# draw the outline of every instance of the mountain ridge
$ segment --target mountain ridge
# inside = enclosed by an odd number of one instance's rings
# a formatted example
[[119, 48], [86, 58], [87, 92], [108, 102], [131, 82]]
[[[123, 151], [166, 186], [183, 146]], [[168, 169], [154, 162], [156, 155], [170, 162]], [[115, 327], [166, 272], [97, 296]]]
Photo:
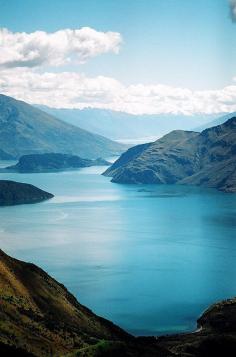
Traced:
[[122, 152], [126, 148], [122, 144], [118, 143], [99, 135], [91, 133], [85, 130], [69, 124], [34, 107], [22, 101], [0, 94], [0, 149], [6, 154], [16, 159], [23, 155], [36, 153], [61, 152], [68, 154], [78, 155], [87, 158], [108, 157]]
[[106, 109], [87, 108], [81, 109], [59, 109], [36, 105], [41, 109], [46, 112], [56, 116], [62, 120], [90, 131], [113, 139], [114, 140], [127, 140], [138, 139], [146, 137], [153, 137], [157, 138], [166, 134], [172, 130], [182, 129], [189, 130], [198, 126], [202, 123], [207, 123], [218, 117], [217, 115], [209, 115], [199, 114], [193, 115], [171, 114], [130, 114], [125, 112]]
[[233, 117], [221, 125], [207, 129], [200, 133], [187, 131], [173, 131], [155, 142], [150, 144], [138, 155], [134, 158], [130, 157], [130, 153], [134, 148], [130, 149], [126, 152], [110, 167], [105, 171], [104, 175], [112, 177], [112, 182], [122, 183], [147, 184], [174, 184], [172, 183], [199, 185], [216, 188], [226, 192], [236, 192], [236, 117]]

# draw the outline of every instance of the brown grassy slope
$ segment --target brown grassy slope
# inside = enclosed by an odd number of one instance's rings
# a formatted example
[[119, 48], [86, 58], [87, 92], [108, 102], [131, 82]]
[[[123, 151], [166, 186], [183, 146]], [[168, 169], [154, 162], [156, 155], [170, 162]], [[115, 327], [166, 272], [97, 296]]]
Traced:
[[0, 250], [0, 343], [21, 348], [38, 356], [61, 356], [76, 349], [82, 348], [97, 343], [100, 339], [111, 340], [126, 340], [131, 338], [128, 334], [108, 321], [98, 317], [85, 307], [78, 303], [76, 299], [68, 292], [64, 286], [60, 284], [35, 265], [22, 262], [8, 256]]

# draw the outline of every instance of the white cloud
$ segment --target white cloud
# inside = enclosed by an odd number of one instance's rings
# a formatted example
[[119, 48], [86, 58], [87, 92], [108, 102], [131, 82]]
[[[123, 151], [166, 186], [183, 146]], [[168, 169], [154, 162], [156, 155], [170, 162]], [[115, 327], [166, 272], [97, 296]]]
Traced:
[[236, 0], [229, 0], [230, 6], [231, 17], [233, 21], [236, 21]]
[[20, 67], [35, 67], [45, 65], [59, 66], [73, 61], [82, 63], [91, 58], [104, 53], [111, 52], [118, 53], [122, 39], [120, 34], [116, 32], [100, 32], [88, 27], [78, 29], [66, 29], [57, 31], [53, 33], [49, 33], [42, 31], [38, 31], [30, 33], [20, 32], [14, 33], [6, 29], [0, 29], [0, 66], [5, 68]]
[[83, 108], [87, 107], [111, 109], [136, 114], [143, 114], [180, 113], [189, 115], [199, 113], [211, 114], [236, 111], [236, 85], [234, 82], [230, 85], [218, 90], [209, 90], [195, 91], [185, 88], [179, 88], [158, 84], [147, 85], [139, 84], [126, 86], [117, 80], [112, 78], [101, 76], [91, 78], [79, 73], [73, 72], [49, 73], [51, 72], [41, 73], [33, 69], [23, 68], [15, 68], [13, 69], [5, 69], [0, 72], [0, 92], [6, 94], [33, 104], [41, 104], [57, 108]]
[[[76, 30], [65, 29], [52, 33], [47, 33], [43, 31], [38, 31], [31, 33], [13, 33], [6, 29], [0, 29], [0, 92], [33, 104], [40, 104], [58, 108], [83, 108], [87, 107], [111, 109], [136, 114], [152, 114], [171, 113], [186, 114], [205, 113], [209, 114], [236, 111], [236, 77], [233, 84], [218, 90], [211, 90], [193, 91], [187, 88], [180, 88], [159, 84], [152, 84], [148, 85], [140, 84], [125, 85], [113, 78], [99, 76], [92, 78], [76, 72], [45, 72], [45, 67], [64, 65], [69, 62], [81, 63], [92, 57], [108, 52], [118, 53], [121, 40], [121, 34], [114, 32], [101, 32], [87, 27]], [[236, 10], [236, 0], [230, 2], [232, 11]]]

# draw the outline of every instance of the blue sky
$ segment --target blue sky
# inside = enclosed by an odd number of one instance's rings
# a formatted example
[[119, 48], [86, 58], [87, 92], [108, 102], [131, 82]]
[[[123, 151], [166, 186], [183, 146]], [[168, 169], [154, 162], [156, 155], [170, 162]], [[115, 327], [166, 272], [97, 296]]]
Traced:
[[124, 41], [119, 57], [108, 54], [93, 60], [83, 66], [83, 71], [92, 75], [102, 74], [108, 76], [116, 77], [126, 83], [145, 83], [160, 82], [165, 84], [189, 87], [193, 89], [217, 88], [228, 84], [236, 73], [236, 25], [230, 20], [228, 0], [113, 0], [36, 0], [1, 0], [0, 5], [1, 9], [0, 18], [1, 27], [6, 27], [13, 31], [21, 31], [32, 32], [40, 29], [50, 32], [65, 28], [78, 28], [87, 26], [104, 31], [116, 31], [121, 33]]
[[75, 64], [65, 65], [59, 68], [51, 68], [51, 71], [68, 71], [79, 72], [90, 77], [104, 76], [114, 78], [126, 86], [140, 83], [144, 85], [159, 84], [196, 90], [216, 90], [232, 84], [232, 80], [236, 75], [236, 24], [231, 20], [228, 0], [71, 0], [0, 0], [0, 28], [5, 27], [13, 32], [33, 32], [39, 30], [51, 32], [66, 28], [77, 29], [84, 27], [90, 27], [98, 31], [113, 31], [121, 34], [123, 41], [119, 54], [107, 53], [91, 59], [83, 64]]

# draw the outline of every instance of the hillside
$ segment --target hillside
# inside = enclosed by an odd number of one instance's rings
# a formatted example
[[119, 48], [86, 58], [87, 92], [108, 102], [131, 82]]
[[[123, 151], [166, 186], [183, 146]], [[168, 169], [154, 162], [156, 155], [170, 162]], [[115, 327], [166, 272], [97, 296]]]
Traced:
[[198, 331], [192, 333], [171, 335], [159, 337], [141, 337], [135, 338], [112, 323], [96, 315], [90, 310], [78, 302], [68, 291], [64, 286], [60, 284], [37, 266], [14, 259], [0, 251], [0, 354], [4, 356], [31, 357], [35, 356], [40, 357], [125, 357], [197, 357], [234, 356], [236, 352], [236, 298], [217, 303], [209, 308], [198, 320]]
[[47, 154], [37, 154], [25, 155], [20, 158], [17, 164], [5, 168], [3, 171], [14, 172], [51, 172], [67, 170], [93, 166], [108, 166], [110, 163], [103, 159], [99, 159], [94, 160], [88, 159], [84, 159], [78, 156], [65, 154], [55, 153], [49, 153]]
[[49, 199], [54, 196], [50, 193], [46, 192], [32, 185], [13, 181], [4, 180], [0, 180], [0, 206], [16, 205], [21, 204], [28, 204], [40, 202]]
[[[19, 261], [8, 256], [0, 250], [0, 297], [1, 301], [0, 312], [0, 351], [9, 350], [18, 356], [25, 351], [39, 357], [50, 356], [65, 356], [69, 353], [76, 353], [69, 356], [77, 356], [76, 351], [82, 351], [78, 356], [106, 356], [108, 350], [107, 356], [145, 356], [141, 345], [141, 353], [136, 352], [138, 348], [133, 345], [134, 338], [111, 322], [97, 316], [90, 310], [82, 305], [60, 284], [35, 265]], [[171, 355], [167, 353], [153, 354], [164, 357]], [[126, 349], [130, 349], [130, 355], [126, 354]], [[147, 356], [152, 356], [153, 349]], [[158, 351], [158, 347], [155, 347], [154, 351]]]
[[135, 148], [130, 149], [119, 158], [103, 175], [112, 176], [112, 181], [119, 183], [171, 184], [175, 183], [182, 184], [200, 185], [208, 187], [212, 187], [229, 192], [236, 192], [236, 117], [233, 117], [223, 124], [218, 126], [207, 129], [201, 133], [182, 131], [173, 131], [155, 142], [148, 145], [139, 154], [134, 157], [131, 155]]
[[125, 148], [120, 144], [112, 141], [106, 138], [89, 132], [62, 121], [24, 102], [16, 100], [10, 97], [4, 95], [0, 95], [0, 150], [12, 158], [18, 158], [23, 155], [30, 154], [39, 153], [60, 152], [68, 154], [78, 155], [85, 158], [90, 158], [105, 157], [118, 154], [122, 152]]

